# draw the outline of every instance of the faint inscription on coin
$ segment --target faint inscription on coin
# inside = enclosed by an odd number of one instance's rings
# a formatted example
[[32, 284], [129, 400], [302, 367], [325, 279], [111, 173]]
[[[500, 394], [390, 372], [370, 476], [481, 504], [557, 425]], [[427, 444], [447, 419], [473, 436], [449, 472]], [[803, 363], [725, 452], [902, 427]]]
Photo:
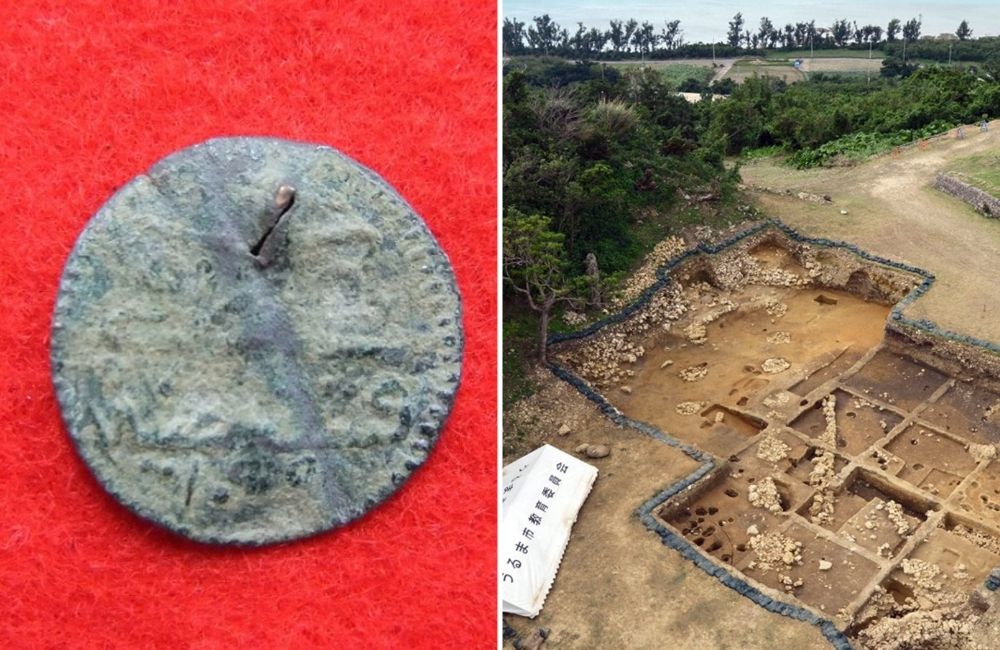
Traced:
[[66, 425], [79, 451], [102, 484], [133, 511], [189, 537], [212, 543], [263, 544], [306, 536], [354, 520], [393, 493], [428, 454], [448, 413], [459, 379], [462, 344], [459, 298], [450, 264], [418, 215], [377, 175], [328, 147], [263, 138], [227, 138], [208, 141], [171, 155], [121, 189], [95, 215], [80, 236], [64, 269], [53, 321], [52, 358], [54, 381]]

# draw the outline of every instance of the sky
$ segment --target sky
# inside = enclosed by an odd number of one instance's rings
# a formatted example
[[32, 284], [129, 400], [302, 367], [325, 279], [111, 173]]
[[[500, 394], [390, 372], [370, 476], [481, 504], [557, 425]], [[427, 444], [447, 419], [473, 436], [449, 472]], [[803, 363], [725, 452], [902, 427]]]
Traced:
[[843, 0], [819, 2], [808, 0], [747, 0], [736, 2], [729, 0], [689, 0], [685, 2], [645, 0], [542, 0], [502, 0], [502, 15], [529, 23], [533, 17], [547, 13], [561, 26], [574, 31], [577, 22], [583, 22], [586, 26], [606, 29], [610, 20], [632, 18], [653, 23], [659, 31], [667, 20], [680, 19], [685, 42], [716, 42], [724, 40], [729, 21], [737, 11], [742, 12], [747, 28], [755, 32], [762, 16], [767, 16], [778, 28], [787, 23], [806, 22], [815, 19], [818, 27], [828, 27], [836, 20], [844, 18], [862, 24], [877, 24], [884, 28], [892, 18], [899, 18], [903, 22], [922, 15], [922, 35], [935, 35], [946, 32], [953, 33], [964, 18], [973, 30], [973, 36], [1000, 36], [1000, 0], [958, 0], [953, 2], [910, 0]]

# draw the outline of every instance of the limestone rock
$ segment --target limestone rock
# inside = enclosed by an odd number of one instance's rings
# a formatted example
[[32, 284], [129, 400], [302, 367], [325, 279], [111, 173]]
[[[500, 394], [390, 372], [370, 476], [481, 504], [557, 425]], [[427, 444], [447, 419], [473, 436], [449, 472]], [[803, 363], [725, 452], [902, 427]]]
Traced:
[[588, 445], [585, 451], [587, 457], [594, 459], [604, 458], [610, 455], [610, 448], [605, 445]]

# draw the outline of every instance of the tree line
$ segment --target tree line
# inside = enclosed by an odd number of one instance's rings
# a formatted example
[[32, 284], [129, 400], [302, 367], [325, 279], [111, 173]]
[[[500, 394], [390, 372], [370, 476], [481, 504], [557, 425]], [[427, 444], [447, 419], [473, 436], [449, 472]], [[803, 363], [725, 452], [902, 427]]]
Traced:
[[[640, 22], [634, 19], [612, 20], [606, 30], [586, 26], [581, 21], [573, 31], [559, 25], [547, 14], [535, 17], [528, 23], [512, 18], [504, 18], [502, 30], [502, 47], [505, 55], [537, 55], [570, 57], [585, 60], [601, 59], [644, 58], [655, 55], [681, 57], [705, 56], [714, 44], [720, 56], [745, 54], [751, 51], [778, 48], [789, 50], [811, 47], [818, 49], [883, 47], [888, 44], [915, 44], [921, 37], [922, 23], [921, 18], [912, 18], [904, 22], [894, 17], [885, 27], [845, 19], [837, 20], [828, 28], [816, 26], [816, 21], [790, 23], [780, 26], [767, 17], [762, 17], [757, 27], [751, 27], [738, 12], [728, 24], [726, 40], [717, 44], [685, 43], [679, 20], [667, 20], [661, 28], [648, 21]], [[962, 20], [954, 33], [959, 42], [972, 40], [973, 32], [966, 20]]]

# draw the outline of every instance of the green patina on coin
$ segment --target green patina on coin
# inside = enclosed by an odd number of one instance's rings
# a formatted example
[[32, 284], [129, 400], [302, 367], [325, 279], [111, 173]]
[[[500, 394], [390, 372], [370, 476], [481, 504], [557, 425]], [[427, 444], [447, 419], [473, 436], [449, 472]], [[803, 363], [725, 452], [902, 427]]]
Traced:
[[122, 188], [93, 217], [77, 241], [64, 270], [54, 314], [51, 350], [54, 382], [66, 426], [81, 455], [104, 486], [134, 512], [193, 539], [214, 543], [263, 544], [302, 537], [355, 520], [394, 492], [427, 457], [449, 411], [459, 379], [462, 345], [460, 302], [450, 263], [418, 215], [377, 175], [329, 147], [267, 138], [238, 137], [211, 140], [172, 154]]

